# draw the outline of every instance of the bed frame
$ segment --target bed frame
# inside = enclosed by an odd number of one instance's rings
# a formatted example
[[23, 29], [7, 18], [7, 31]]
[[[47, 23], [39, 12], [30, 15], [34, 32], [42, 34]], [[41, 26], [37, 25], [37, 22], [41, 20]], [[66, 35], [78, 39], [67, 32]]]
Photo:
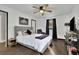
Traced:
[[38, 52], [38, 51], [34, 49], [34, 47], [27, 45], [24, 44], [19, 42], [15, 42], [17, 43], [18, 46], [18, 44], [30, 49], [37, 52], [41, 55], [43, 55], [43, 54], [46, 50], [48, 47], [49, 46], [53, 45], [52, 44], [52, 40], [47, 44], [46, 45], [43, 49], [43, 52]]
[[[43, 52], [38, 52], [38, 51], [34, 49], [34, 47], [27, 45], [24, 44], [19, 42], [16, 42], [18, 46], [18, 44], [19, 44], [25, 47], [30, 48], [30, 49], [35, 51], [39, 53], [40, 55], [44, 55], [43, 54], [48, 47], [49, 46], [52, 44], [52, 40], [47, 44], [46, 45], [43, 50]], [[15, 39], [18, 34], [16, 33], [19, 31], [24, 31], [28, 29], [33, 29], [31, 27], [19, 26], [15, 26], [14, 29], [14, 35]]]

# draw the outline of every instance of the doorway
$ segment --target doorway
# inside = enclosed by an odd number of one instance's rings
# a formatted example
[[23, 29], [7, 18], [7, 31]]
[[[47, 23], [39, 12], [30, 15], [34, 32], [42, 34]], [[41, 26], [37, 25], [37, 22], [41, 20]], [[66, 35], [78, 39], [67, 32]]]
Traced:
[[0, 44], [3, 44], [5, 48], [6, 47], [8, 46], [8, 12], [0, 10]]
[[47, 19], [46, 24], [46, 34], [50, 35], [51, 33], [52, 35], [52, 39], [55, 40], [57, 39], [57, 30], [56, 23], [56, 19], [55, 18], [53, 19]]

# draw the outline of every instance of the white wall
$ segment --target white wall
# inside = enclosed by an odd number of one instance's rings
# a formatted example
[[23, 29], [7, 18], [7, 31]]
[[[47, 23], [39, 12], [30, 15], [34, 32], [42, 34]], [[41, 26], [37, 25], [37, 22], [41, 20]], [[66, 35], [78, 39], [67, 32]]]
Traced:
[[[63, 38], [64, 40], [64, 36], [66, 32], [66, 26], [64, 26], [64, 23], [69, 23], [72, 18], [73, 17], [75, 16], [76, 23], [75, 21], [76, 25], [76, 27], [79, 31], [79, 5], [77, 4], [78, 5], [74, 5], [72, 11], [68, 13], [62, 15], [54, 16], [55, 19], [56, 17], [57, 27], [57, 34], [58, 38]], [[46, 24], [45, 21], [46, 23], [46, 18], [42, 18], [42, 19], [37, 20], [37, 25], [38, 23], [37, 27], [43, 29], [44, 32], [46, 30], [45, 26], [46, 28]], [[54, 19], [52, 18], [47, 18], [50, 19]], [[65, 10], [64, 9], [64, 11], [65, 11]], [[50, 16], [51, 16], [51, 15], [50, 14]]]
[[31, 26], [31, 21], [30, 20], [34, 18], [32, 17], [27, 14], [27, 15], [19, 11], [15, 10], [11, 8], [6, 7], [2, 5], [0, 5], [0, 10], [7, 11], [8, 13], [8, 38], [13, 38], [14, 36], [14, 26], [19, 25], [19, 16], [24, 17], [29, 19], [29, 25], [27, 26]]
[[1, 37], [0, 42], [3, 42], [5, 39], [5, 21], [6, 19], [5, 18], [6, 14], [2, 12], [0, 12], [1, 19], [0, 20], [1, 21], [0, 25], [1, 25], [0, 29], [1, 33], [0, 31]]
[[45, 33], [46, 29], [46, 19], [51, 19], [56, 18], [57, 26], [57, 37], [60, 38], [64, 39], [64, 36], [66, 32], [66, 26], [64, 26], [65, 23], [69, 23], [72, 17], [73, 17], [72, 14], [73, 13], [68, 13], [60, 15], [47, 18], [37, 19], [37, 29], [42, 29]]
[[37, 22], [36, 21], [37, 26], [36, 24], [37, 29], [42, 29], [43, 32], [47, 31], [46, 30], [46, 19], [38, 19], [36, 20]]
[[[61, 15], [56, 17], [57, 25], [57, 37], [60, 38], [65, 39], [65, 37], [64, 36], [67, 31], [67, 26], [63, 25], [66, 23], [70, 23], [70, 19], [71, 20], [73, 16], [72, 17], [72, 13], [67, 14]], [[69, 29], [70, 31], [70, 27], [68, 27]]]
[[[42, 29], [45, 32], [46, 31], [46, 19], [53, 19], [53, 18], [56, 18], [57, 21], [57, 35], [58, 35], [58, 38], [64, 38], [65, 31], [67, 30], [65, 29], [66, 27], [64, 25], [65, 22], [69, 22], [70, 19], [75, 15], [72, 15], [72, 11], [70, 13], [67, 13], [62, 15], [54, 16], [54, 17], [52, 16], [52, 17], [47, 17], [47, 18], [44, 17], [44, 18], [36, 18], [36, 21], [38, 21], [36, 22], [37, 25], [36, 26], [37, 29]], [[31, 19], [35, 19], [31, 16], [27, 14], [25, 14], [19, 11], [15, 10], [11, 8], [5, 7], [6, 6], [0, 5], [0, 10], [7, 11], [9, 16], [8, 23], [9, 26], [8, 26], [8, 30], [9, 32], [8, 32], [8, 36], [10, 38], [14, 37], [14, 26], [19, 25], [19, 16], [25, 17], [29, 19], [29, 25], [28, 26], [31, 26], [31, 21], [30, 21]], [[78, 12], [79, 9], [77, 9], [77, 11], [75, 10], [73, 14], [77, 15], [76, 18], [79, 18], [78, 15], [79, 13]], [[75, 12], [76, 11], [76, 13]], [[76, 8], [77, 8], [77, 7]], [[77, 13], [77, 14], [76, 14]], [[51, 15], [50, 16], [51, 16]]]
[[76, 27], [79, 31], [79, 4], [77, 5], [75, 5], [73, 11], [72, 15], [76, 17], [75, 18], [76, 22], [75, 21], [76, 25]]

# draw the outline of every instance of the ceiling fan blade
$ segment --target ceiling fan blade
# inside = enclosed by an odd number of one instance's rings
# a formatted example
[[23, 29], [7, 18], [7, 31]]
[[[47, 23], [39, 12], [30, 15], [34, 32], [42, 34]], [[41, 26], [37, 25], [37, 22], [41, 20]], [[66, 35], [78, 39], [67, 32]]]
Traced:
[[34, 6], [31, 7], [38, 9], [38, 7]]
[[46, 7], [48, 7], [48, 4], [45, 4]]
[[48, 12], [53, 12], [50, 10], [45, 10]]
[[37, 11], [35, 12], [32, 13], [35, 14], [39, 12]]

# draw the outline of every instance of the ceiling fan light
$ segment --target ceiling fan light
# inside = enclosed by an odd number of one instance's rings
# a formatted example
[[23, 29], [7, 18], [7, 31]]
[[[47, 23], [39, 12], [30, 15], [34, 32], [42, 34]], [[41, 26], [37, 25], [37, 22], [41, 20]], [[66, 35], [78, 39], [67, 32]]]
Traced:
[[45, 11], [41, 10], [40, 9], [40, 13], [43, 13]]

